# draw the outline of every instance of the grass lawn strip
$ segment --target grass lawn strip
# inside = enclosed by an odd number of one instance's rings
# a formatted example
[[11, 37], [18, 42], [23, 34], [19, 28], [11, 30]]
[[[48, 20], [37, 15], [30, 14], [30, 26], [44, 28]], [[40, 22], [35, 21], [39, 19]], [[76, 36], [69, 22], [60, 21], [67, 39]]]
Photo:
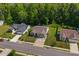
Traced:
[[[57, 41], [56, 39], [56, 35], [55, 37], [56, 33], [56, 26], [49, 25], [49, 30], [47, 38], [45, 42], [45, 45], [51, 46], [54, 47], [52, 46], [57, 47], [69, 49], [70, 47], [69, 48], [69, 43], [62, 41]], [[58, 27], [58, 31], [60, 31], [61, 27], [59, 25]]]
[[7, 32], [9, 28], [9, 25], [2, 25], [4, 26], [0, 26], [0, 37], [5, 38], [7, 38], [12, 39], [14, 35], [12, 35], [12, 33]]
[[36, 39], [37, 38], [29, 36], [29, 32], [32, 30], [30, 28], [27, 34], [26, 32], [23, 36], [22, 34], [22, 37], [20, 39], [21, 41], [30, 42], [34, 43]]

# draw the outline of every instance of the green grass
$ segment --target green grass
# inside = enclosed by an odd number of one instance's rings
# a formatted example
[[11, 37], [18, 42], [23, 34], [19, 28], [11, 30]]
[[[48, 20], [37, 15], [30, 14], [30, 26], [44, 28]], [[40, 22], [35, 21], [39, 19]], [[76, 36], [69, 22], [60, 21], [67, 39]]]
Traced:
[[0, 37], [5, 38], [7, 38], [12, 39], [14, 35], [10, 34], [12, 33], [7, 32], [10, 26], [8, 25], [2, 25], [4, 26], [0, 26]]
[[55, 36], [56, 32], [56, 28], [49, 27], [49, 30], [47, 38], [45, 42], [45, 45], [49, 45], [52, 46], [56, 44], [56, 40]]
[[13, 50], [7, 55], [10, 56], [15, 56], [15, 52], [17, 51]]
[[8, 30], [9, 26], [7, 25], [2, 25], [4, 26], [0, 26], [0, 36]]
[[56, 39], [56, 35], [55, 37], [56, 33], [56, 26], [58, 26], [58, 31], [60, 31], [61, 27], [56, 24], [57, 25], [53, 24], [55, 25], [51, 24], [53, 25], [49, 25], [49, 30], [47, 38], [45, 42], [45, 45], [53, 46], [63, 48], [69, 49], [69, 43], [62, 41], [57, 41]]
[[26, 33], [23, 35], [22, 36], [20, 39], [21, 41], [30, 42], [34, 43], [36, 39], [35, 37], [29, 36], [29, 33], [31, 31], [31, 27], [28, 32], [28, 33]]
[[13, 33], [9, 33], [7, 32], [3, 34], [2, 37], [11, 39], [15, 36], [11, 34]]
[[56, 41], [56, 45], [54, 46], [59, 47], [69, 49], [70, 49], [69, 45], [70, 44], [62, 41]]
[[35, 38], [28, 35], [28, 33], [25, 33], [20, 39], [21, 41], [30, 42], [34, 43], [36, 39]]

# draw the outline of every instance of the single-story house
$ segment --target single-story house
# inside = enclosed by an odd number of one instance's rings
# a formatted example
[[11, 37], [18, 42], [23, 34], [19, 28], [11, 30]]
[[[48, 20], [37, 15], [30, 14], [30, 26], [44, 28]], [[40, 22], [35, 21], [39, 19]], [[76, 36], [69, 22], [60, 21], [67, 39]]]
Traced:
[[76, 30], [66, 29], [62, 29], [59, 34], [60, 38], [60, 40], [62, 40], [72, 42], [78, 42], [78, 32]]
[[4, 23], [4, 20], [0, 20], [0, 25], [1, 27]]
[[32, 28], [32, 32], [31, 30], [30, 35], [35, 37], [42, 38], [46, 36], [48, 32], [49, 28], [45, 26], [35, 26]]
[[20, 23], [22, 24], [13, 24], [9, 29], [10, 32], [12, 32], [12, 34], [23, 34], [23, 33], [27, 28], [29, 26], [24, 23]]

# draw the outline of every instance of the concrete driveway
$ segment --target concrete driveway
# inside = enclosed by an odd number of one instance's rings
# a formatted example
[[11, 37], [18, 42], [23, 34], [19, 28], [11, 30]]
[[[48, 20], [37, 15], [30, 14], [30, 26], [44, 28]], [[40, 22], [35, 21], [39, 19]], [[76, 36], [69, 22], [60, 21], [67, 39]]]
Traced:
[[71, 53], [75, 53], [79, 54], [77, 43], [70, 43], [70, 51]]
[[46, 41], [47, 36], [44, 37], [46, 38], [36, 38], [36, 40], [34, 44], [34, 46], [43, 47], [44, 45], [45, 39]]
[[45, 40], [45, 38], [36, 38], [36, 40], [34, 44], [34, 46], [43, 47]]

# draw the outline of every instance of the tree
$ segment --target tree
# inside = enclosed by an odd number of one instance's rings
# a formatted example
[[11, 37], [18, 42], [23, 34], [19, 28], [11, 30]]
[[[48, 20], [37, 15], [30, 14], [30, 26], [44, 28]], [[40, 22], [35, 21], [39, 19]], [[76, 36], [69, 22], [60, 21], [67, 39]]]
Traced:
[[56, 24], [54, 23], [61, 25], [62, 26], [66, 26], [64, 25], [74, 27], [79, 27], [79, 4], [71, 4], [73, 3], [69, 4], [43, 4], [45, 3], [41, 4], [21, 4], [17, 3], [19, 4], [0, 4], [0, 8], [1, 12], [0, 15], [0, 19], [5, 19], [5, 23], [9, 24], [16, 23], [23, 23], [21, 22], [31, 25], [35, 26], [33, 25], [41, 25]]
[[68, 19], [67, 23], [68, 21], [68, 25], [73, 26], [75, 26], [75, 22], [77, 14], [76, 16], [76, 14], [77, 8], [75, 4], [70, 4], [68, 10], [69, 15]]
[[0, 11], [0, 20], [4, 20], [4, 16], [1, 10]]
[[11, 24], [13, 23], [12, 17], [9, 11], [7, 18], [6, 19], [6, 23], [10, 25]]

